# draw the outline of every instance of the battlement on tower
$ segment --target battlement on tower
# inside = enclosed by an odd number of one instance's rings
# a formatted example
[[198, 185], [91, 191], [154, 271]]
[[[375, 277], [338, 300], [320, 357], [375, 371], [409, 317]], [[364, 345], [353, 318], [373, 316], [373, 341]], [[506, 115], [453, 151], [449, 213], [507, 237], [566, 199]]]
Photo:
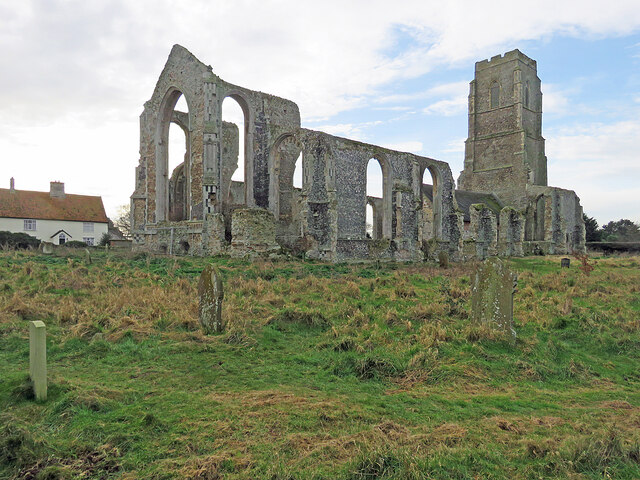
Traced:
[[490, 58], [492, 59], [486, 59], [475, 63], [475, 70], [476, 72], [501, 65], [510, 62], [514, 60], [518, 60], [522, 62], [526, 65], [535, 70], [537, 70], [537, 62], [524, 54], [517, 49], [515, 49], [502, 55], [497, 55]]

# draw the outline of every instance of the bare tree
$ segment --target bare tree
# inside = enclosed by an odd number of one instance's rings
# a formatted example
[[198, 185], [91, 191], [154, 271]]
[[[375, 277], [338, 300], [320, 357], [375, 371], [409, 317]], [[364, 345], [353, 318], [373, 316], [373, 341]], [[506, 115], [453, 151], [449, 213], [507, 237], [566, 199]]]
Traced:
[[118, 207], [117, 215], [113, 222], [115, 227], [119, 229], [126, 238], [131, 238], [131, 218], [130, 205], [126, 204]]

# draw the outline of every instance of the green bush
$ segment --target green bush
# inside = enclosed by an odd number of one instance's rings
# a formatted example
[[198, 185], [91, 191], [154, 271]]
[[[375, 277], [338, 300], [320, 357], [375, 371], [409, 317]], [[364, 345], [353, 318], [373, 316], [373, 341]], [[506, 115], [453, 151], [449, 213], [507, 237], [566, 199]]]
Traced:
[[40, 245], [40, 240], [32, 236], [25, 233], [14, 233], [7, 231], [0, 231], [0, 246], [5, 246], [12, 249], [21, 249], [36, 248]]
[[108, 245], [110, 240], [110, 237], [108, 233], [104, 233], [100, 238], [98, 245], [99, 246], [103, 247]]
[[63, 245], [70, 248], [85, 248], [88, 246], [87, 243], [80, 241], [73, 240], [68, 242], [67, 242]]

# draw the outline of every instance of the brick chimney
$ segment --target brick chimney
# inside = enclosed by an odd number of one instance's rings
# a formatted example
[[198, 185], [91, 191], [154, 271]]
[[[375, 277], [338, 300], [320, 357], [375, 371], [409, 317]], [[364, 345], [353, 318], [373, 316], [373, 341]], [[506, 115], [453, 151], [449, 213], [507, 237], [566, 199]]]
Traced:
[[65, 198], [64, 186], [64, 182], [53, 181], [51, 182], [50, 183], [50, 196], [53, 198]]
[[13, 177], [11, 177], [10, 182], [10, 192], [13, 193], [15, 192], [15, 182]]

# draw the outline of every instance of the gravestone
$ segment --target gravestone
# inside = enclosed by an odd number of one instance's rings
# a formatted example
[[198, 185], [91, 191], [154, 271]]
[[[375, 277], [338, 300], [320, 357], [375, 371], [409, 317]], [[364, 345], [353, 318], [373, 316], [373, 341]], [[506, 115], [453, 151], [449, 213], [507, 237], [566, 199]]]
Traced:
[[89, 249], [85, 249], [85, 263], [86, 265], [90, 265], [92, 263], [91, 259], [91, 255]]
[[570, 268], [570, 259], [568, 258], [562, 258], [561, 261], [561, 268]]
[[439, 267], [441, 268], [445, 268], [445, 269], [449, 267], [449, 256], [447, 251], [442, 250], [438, 253], [438, 257]]
[[53, 243], [49, 242], [43, 242], [41, 243], [42, 253], [45, 254], [49, 255], [53, 253]]
[[221, 275], [218, 269], [212, 265], [207, 265], [201, 274], [198, 287], [198, 291], [200, 300], [199, 307], [199, 320], [205, 334], [222, 332], [224, 329], [224, 324], [222, 318], [223, 287]]
[[33, 385], [35, 397], [37, 401], [45, 401], [47, 397], [47, 376], [46, 353], [46, 325], [41, 321], [30, 321], [29, 326], [30, 356], [30, 361], [29, 372]]
[[490, 325], [505, 332], [515, 344], [516, 334], [513, 324], [513, 297], [517, 283], [517, 277], [498, 257], [490, 257], [481, 264], [476, 271], [474, 283], [472, 289], [472, 318], [475, 323], [482, 325]]

